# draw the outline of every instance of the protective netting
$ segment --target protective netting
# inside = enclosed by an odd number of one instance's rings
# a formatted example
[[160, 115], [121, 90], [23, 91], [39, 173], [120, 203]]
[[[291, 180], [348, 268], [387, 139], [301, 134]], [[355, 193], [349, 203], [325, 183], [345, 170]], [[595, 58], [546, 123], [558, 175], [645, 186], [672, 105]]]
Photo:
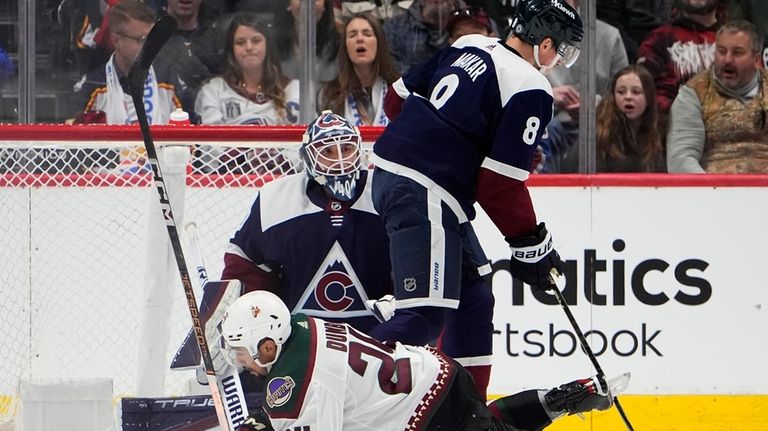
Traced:
[[[42, 383], [83, 378], [106, 377], [113, 378], [115, 396], [168, 396], [188, 394], [195, 370], [170, 371], [167, 366], [190, 325], [189, 312], [158, 204], [158, 196], [141, 142], [88, 142], [80, 132], [51, 141], [17, 139], [0, 141], [0, 269], [0, 323], [0, 424], [14, 416], [19, 381], [26, 380]], [[221, 258], [229, 238], [248, 213], [259, 186], [275, 178], [302, 170], [298, 157], [299, 129], [290, 129], [280, 139], [225, 142], [226, 132], [217, 132], [218, 142], [212, 142], [210, 132], [202, 143], [180, 139], [156, 144], [191, 277], [199, 293], [192, 252], [183, 226], [193, 221], [197, 226], [200, 248], [210, 279], [218, 278], [223, 267]]]

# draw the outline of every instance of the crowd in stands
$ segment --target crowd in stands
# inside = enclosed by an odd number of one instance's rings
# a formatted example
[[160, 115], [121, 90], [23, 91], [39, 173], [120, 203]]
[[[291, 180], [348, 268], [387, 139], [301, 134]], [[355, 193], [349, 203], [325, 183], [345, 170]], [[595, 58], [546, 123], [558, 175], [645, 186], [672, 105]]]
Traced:
[[[730, 158], [767, 157], [765, 67], [768, 60], [768, 2], [757, 0], [596, 0], [595, 59], [597, 172], [768, 172], [766, 163], [719, 162]], [[79, 103], [73, 107], [68, 122], [122, 124], [136, 121], [124, 78], [156, 15], [164, 13], [174, 16], [179, 24], [176, 33], [162, 50], [150, 73], [154, 112], [150, 114], [153, 124], [166, 124], [171, 111], [179, 106], [191, 114], [192, 123], [278, 125], [299, 123], [299, 94], [302, 58], [299, 49], [299, 0], [60, 0], [57, 19], [69, 32], [74, 71], [82, 78], [72, 83]], [[398, 77], [467, 33], [505, 36], [517, 0], [314, 0], [316, 49], [313, 59], [316, 95], [315, 113], [329, 108], [358, 125], [386, 126], [389, 121], [384, 111], [384, 97]], [[540, 173], [579, 172], [579, 112], [586, 105], [581, 73], [588, 59], [580, 57], [571, 69], [557, 68], [546, 74], [553, 88], [556, 112], [531, 169]], [[0, 83], [16, 72], [13, 64], [0, 48]], [[243, 156], [231, 154], [225, 165]], [[578, 8], [579, 0], [563, 0]]]

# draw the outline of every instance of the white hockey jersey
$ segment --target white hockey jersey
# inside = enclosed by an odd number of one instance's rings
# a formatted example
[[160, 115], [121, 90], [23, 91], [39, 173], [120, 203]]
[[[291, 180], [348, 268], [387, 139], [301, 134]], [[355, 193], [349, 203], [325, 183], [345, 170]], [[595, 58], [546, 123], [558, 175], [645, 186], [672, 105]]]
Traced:
[[407, 346], [397, 343], [394, 347], [380, 343], [346, 324], [329, 322], [299, 314], [292, 319], [292, 336], [283, 346], [281, 355], [267, 377], [265, 408], [275, 430], [328, 431], [423, 430], [447, 393], [456, 369], [454, 363], [435, 351], [422, 347]]
[[201, 118], [202, 124], [216, 124], [239, 125], [247, 124], [270, 125], [298, 124], [299, 119], [299, 80], [291, 80], [284, 90], [286, 101], [286, 110], [284, 118], [279, 114], [271, 100], [261, 103], [257, 103], [246, 98], [236, 92], [220, 77], [215, 77], [202, 86], [195, 101], [195, 111]]

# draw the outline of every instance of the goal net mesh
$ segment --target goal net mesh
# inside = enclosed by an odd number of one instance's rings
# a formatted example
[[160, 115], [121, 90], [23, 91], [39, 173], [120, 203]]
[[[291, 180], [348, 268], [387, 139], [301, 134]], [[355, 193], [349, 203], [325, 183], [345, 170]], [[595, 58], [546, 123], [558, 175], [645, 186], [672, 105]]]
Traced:
[[[168, 364], [192, 324], [181, 284], [138, 128], [118, 126], [52, 127], [41, 132], [41, 126], [0, 126], [0, 210], [2, 214], [0, 250], [0, 322], [0, 424], [10, 420], [16, 411], [20, 380], [42, 383], [101, 377], [113, 378], [114, 396], [172, 396], [189, 394], [195, 370], [171, 371]], [[191, 246], [184, 226], [192, 221], [197, 225], [200, 249], [210, 279], [218, 278], [223, 268], [222, 256], [229, 239], [245, 218], [259, 187], [272, 179], [303, 170], [297, 154], [302, 128], [244, 128], [186, 127], [181, 131], [170, 126], [155, 128], [156, 144], [182, 244], [199, 302], [200, 293]], [[363, 147], [371, 148], [368, 137]]]

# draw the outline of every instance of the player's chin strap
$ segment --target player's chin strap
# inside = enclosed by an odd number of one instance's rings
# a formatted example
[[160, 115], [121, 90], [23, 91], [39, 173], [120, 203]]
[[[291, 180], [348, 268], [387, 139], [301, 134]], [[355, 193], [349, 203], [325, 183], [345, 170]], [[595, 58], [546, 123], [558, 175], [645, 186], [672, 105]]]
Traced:
[[558, 65], [562, 57], [558, 52], [550, 63], [546, 65], [542, 65], [540, 58], [540, 52], [539, 45], [534, 45], [533, 47], [534, 53], [534, 57], [535, 65], [538, 69], [543, 75], [547, 75], [548, 72]]

